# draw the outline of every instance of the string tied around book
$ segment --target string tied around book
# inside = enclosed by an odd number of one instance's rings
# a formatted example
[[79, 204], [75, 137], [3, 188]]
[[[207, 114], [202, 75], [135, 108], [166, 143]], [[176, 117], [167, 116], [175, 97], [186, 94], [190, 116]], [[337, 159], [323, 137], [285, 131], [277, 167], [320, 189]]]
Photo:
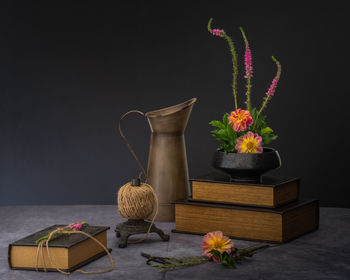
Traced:
[[107, 247], [103, 244], [97, 239], [91, 235], [83, 231], [78, 230], [76, 231], [69, 231], [64, 228], [57, 228], [49, 233], [48, 238], [40, 241], [37, 247], [36, 262], [36, 271], [38, 271], [39, 265], [39, 260], [40, 254], [42, 259], [43, 268], [46, 273], [48, 266], [45, 261], [43, 247], [45, 243], [47, 256], [52, 266], [59, 272], [67, 275], [71, 273], [66, 271], [59, 268], [57, 264], [54, 262], [50, 252], [49, 242], [52, 238], [58, 234], [82, 234], [86, 236], [96, 242], [106, 252], [110, 259], [111, 267], [107, 269], [103, 270], [93, 271], [86, 271], [79, 269], [75, 271], [85, 274], [96, 274], [109, 272], [114, 269], [114, 261]]
[[[146, 116], [143, 112], [136, 110], [131, 110], [121, 116], [118, 127], [121, 136], [126, 143], [129, 150], [139, 166], [141, 171], [137, 179], [133, 179], [132, 181], [125, 184], [119, 189], [118, 194], [118, 210], [121, 215], [125, 218], [130, 219], [146, 219], [150, 216], [154, 209], [154, 205], [156, 207], [155, 212], [150, 225], [144, 237], [134, 241], [128, 241], [128, 243], [137, 243], [142, 241], [146, 239], [149, 235], [151, 229], [158, 214], [159, 204], [157, 195], [151, 185], [147, 184], [147, 174], [144, 167], [131, 146], [124, 134], [121, 128], [121, 121], [128, 115], [132, 113], [136, 113], [142, 116]], [[142, 173], [144, 178], [145, 182], [141, 182], [141, 177]]]

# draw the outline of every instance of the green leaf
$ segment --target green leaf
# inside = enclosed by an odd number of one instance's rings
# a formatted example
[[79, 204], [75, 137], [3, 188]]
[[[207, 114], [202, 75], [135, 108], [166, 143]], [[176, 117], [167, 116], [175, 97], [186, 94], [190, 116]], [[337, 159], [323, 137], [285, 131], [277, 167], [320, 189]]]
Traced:
[[213, 126], [217, 127], [221, 129], [225, 129], [225, 125], [219, 121], [215, 120], [214, 120], [209, 123], [209, 124]]
[[238, 139], [237, 134], [234, 130], [233, 130], [231, 126], [227, 126], [226, 129], [227, 134], [234, 143], [236, 139], [237, 137]]
[[226, 265], [228, 268], [232, 268], [232, 269], [236, 268], [235, 263], [235, 261], [232, 257], [228, 256], [227, 255], [227, 260]]
[[254, 121], [255, 121], [256, 117], [258, 112], [256, 108], [252, 108], [250, 111], [250, 113]]
[[262, 129], [266, 127], [267, 125], [265, 121], [266, 116], [262, 116], [260, 114], [256, 120], [256, 126], [254, 127], [259, 128], [261, 128]]
[[227, 113], [226, 112], [223, 116], [223, 123], [225, 126], [226, 128], [229, 124], [229, 122], [228, 118], [229, 114]]
[[233, 145], [229, 143], [227, 144], [223, 144], [219, 146], [218, 150], [225, 150], [223, 151], [227, 153], [231, 152], [235, 152], [235, 148], [234, 145]]
[[221, 259], [219, 258], [221, 258], [221, 253], [217, 250], [213, 249], [210, 251], [208, 252], [217, 258]]
[[262, 136], [262, 144], [265, 145], [270, 143], [274, 140], [278, 138], [278, 136], [273, 134], [265, 134], [263, 135]]
[[221, 138], [228, 141], [230, 140], [229, 135], [228, 137], [226, 129], [220, 129], [217, 131], [217, 135]]
[[215, 136], [218, 140], [222, 140], [222, 139], [225, 135], [225, 130], [221, 129], [216, 129], [218, 130], [214, 130], [211, 132], [213, 136]]
[[266, 116], [260, 115], [258, 117], [258, 110], [256, 108], [252, 108], [254, 109], [251, 109], [250, 113], [253, 119], [253, 125], [252, 125], [255, 129], [252, 131], [258, 133], [262, 128], [266, 127], [266, 123], [265, 120]]
[[[233, 257], [225, 252], [222, 254], [216, 250], [213, 250], [209, 253], [212, 253], [215, 257], [219, 258], [221, 264], [226, 267], [229, 268], [236, 268], [235, 263], [235, 261]], [[214, 253], [211, 252], [214, 251]], [[214, 254], [215, 252], [215, 256]]]
[[268, 134], [274, 131], [269, 127], [265, 127], [261, 129], [260, 135]]

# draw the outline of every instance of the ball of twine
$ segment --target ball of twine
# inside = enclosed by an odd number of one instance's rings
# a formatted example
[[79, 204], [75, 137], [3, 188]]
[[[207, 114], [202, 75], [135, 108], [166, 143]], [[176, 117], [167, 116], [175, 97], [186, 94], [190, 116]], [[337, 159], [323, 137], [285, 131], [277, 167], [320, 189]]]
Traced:
[[153, 190], [151, 186], [142, 182], [140, 186], [132, 186], [132, 182], [128, 182], [119, 189], [118, 194], [118, 210], [121, 216], [128, 219], [146, 219], [153, 211], [155, 200], [155, 195]]

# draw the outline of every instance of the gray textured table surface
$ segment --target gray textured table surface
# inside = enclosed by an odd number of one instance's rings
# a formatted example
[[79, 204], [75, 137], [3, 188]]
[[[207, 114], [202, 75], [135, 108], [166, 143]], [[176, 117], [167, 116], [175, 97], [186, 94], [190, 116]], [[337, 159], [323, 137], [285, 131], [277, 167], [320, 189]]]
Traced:
[[[174, 233], [170, 233], [170, 242], [162, 242], [154, 232], [149, 239], [139, 244], [129, 244], [127, 248], [123, 249], [118, 248], [118, 241], [114, 233], [114, 226], [124, 220], [117, 214], [117, 207], [113, 205], [75, 205], [71, 206], [6, 206], [0, 207], [0, 279], [8, 280], [19, 279], [97, 279], [219, 279], [330, 279], [350, 279], [350, 209], [330, 208], [321, 208], [320, 215], [320, 226], [318, 230], [281, 246], [266, 249], [257, 253], [253, 258], [238, 265], [238, 269], [228, 269], [218, 264], [212, 262], [168, 272], [161, 273], [155, 268], [146, 265], [144, 258], [140, 256], [141, 251], [158, 256], [183, 256], [200, 255], [201, 236]], [[65, 224], [85, 220], [94, 225], [107, 225], [111, 227], [108, 233], [108, 246], [113, 249], [112, 253], [116, 265], [113, 271], [105, 274], [93, 275], [83, 275], [77, 272], [67, 276], [54, 272], [41, 272], [13, 270], [9, 269], [7, 260], [8, 244], [38, 230], [54, 224]], [[96, 270], [108, 267], [110, 263], [106, 256], [84, 267], [85, 270]], [[159, 227], [168, 233], [174, 227], [173, 223], [156, 223]], [[234, 240], [237, 247], [248, 246], [257, 243], [238, 240]]]

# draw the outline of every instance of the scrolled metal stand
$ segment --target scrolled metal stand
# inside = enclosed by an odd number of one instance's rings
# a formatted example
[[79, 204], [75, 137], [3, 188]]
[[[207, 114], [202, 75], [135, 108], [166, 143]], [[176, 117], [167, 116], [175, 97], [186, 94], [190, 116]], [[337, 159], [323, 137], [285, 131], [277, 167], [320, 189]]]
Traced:
[[[134, 220], [130, 219], [125, 222], [117, 225], [115, 230], [116, 234], [116, 237], [119, 238], [119, 248], [123, 248], [127, 247], [128, 242], [128, 238], [132, 235], [139, 234], [146, 234], [151, 224], [150, 222], [145, 221], [141, 219], [139, 220]], [[153, 224], [150, 230], [150, 233], [153, 232], [157, 233], [163, 241], [168, 241], [169, 239], [169, 235], [164, 233], [161, 229], [158, 228]]]

